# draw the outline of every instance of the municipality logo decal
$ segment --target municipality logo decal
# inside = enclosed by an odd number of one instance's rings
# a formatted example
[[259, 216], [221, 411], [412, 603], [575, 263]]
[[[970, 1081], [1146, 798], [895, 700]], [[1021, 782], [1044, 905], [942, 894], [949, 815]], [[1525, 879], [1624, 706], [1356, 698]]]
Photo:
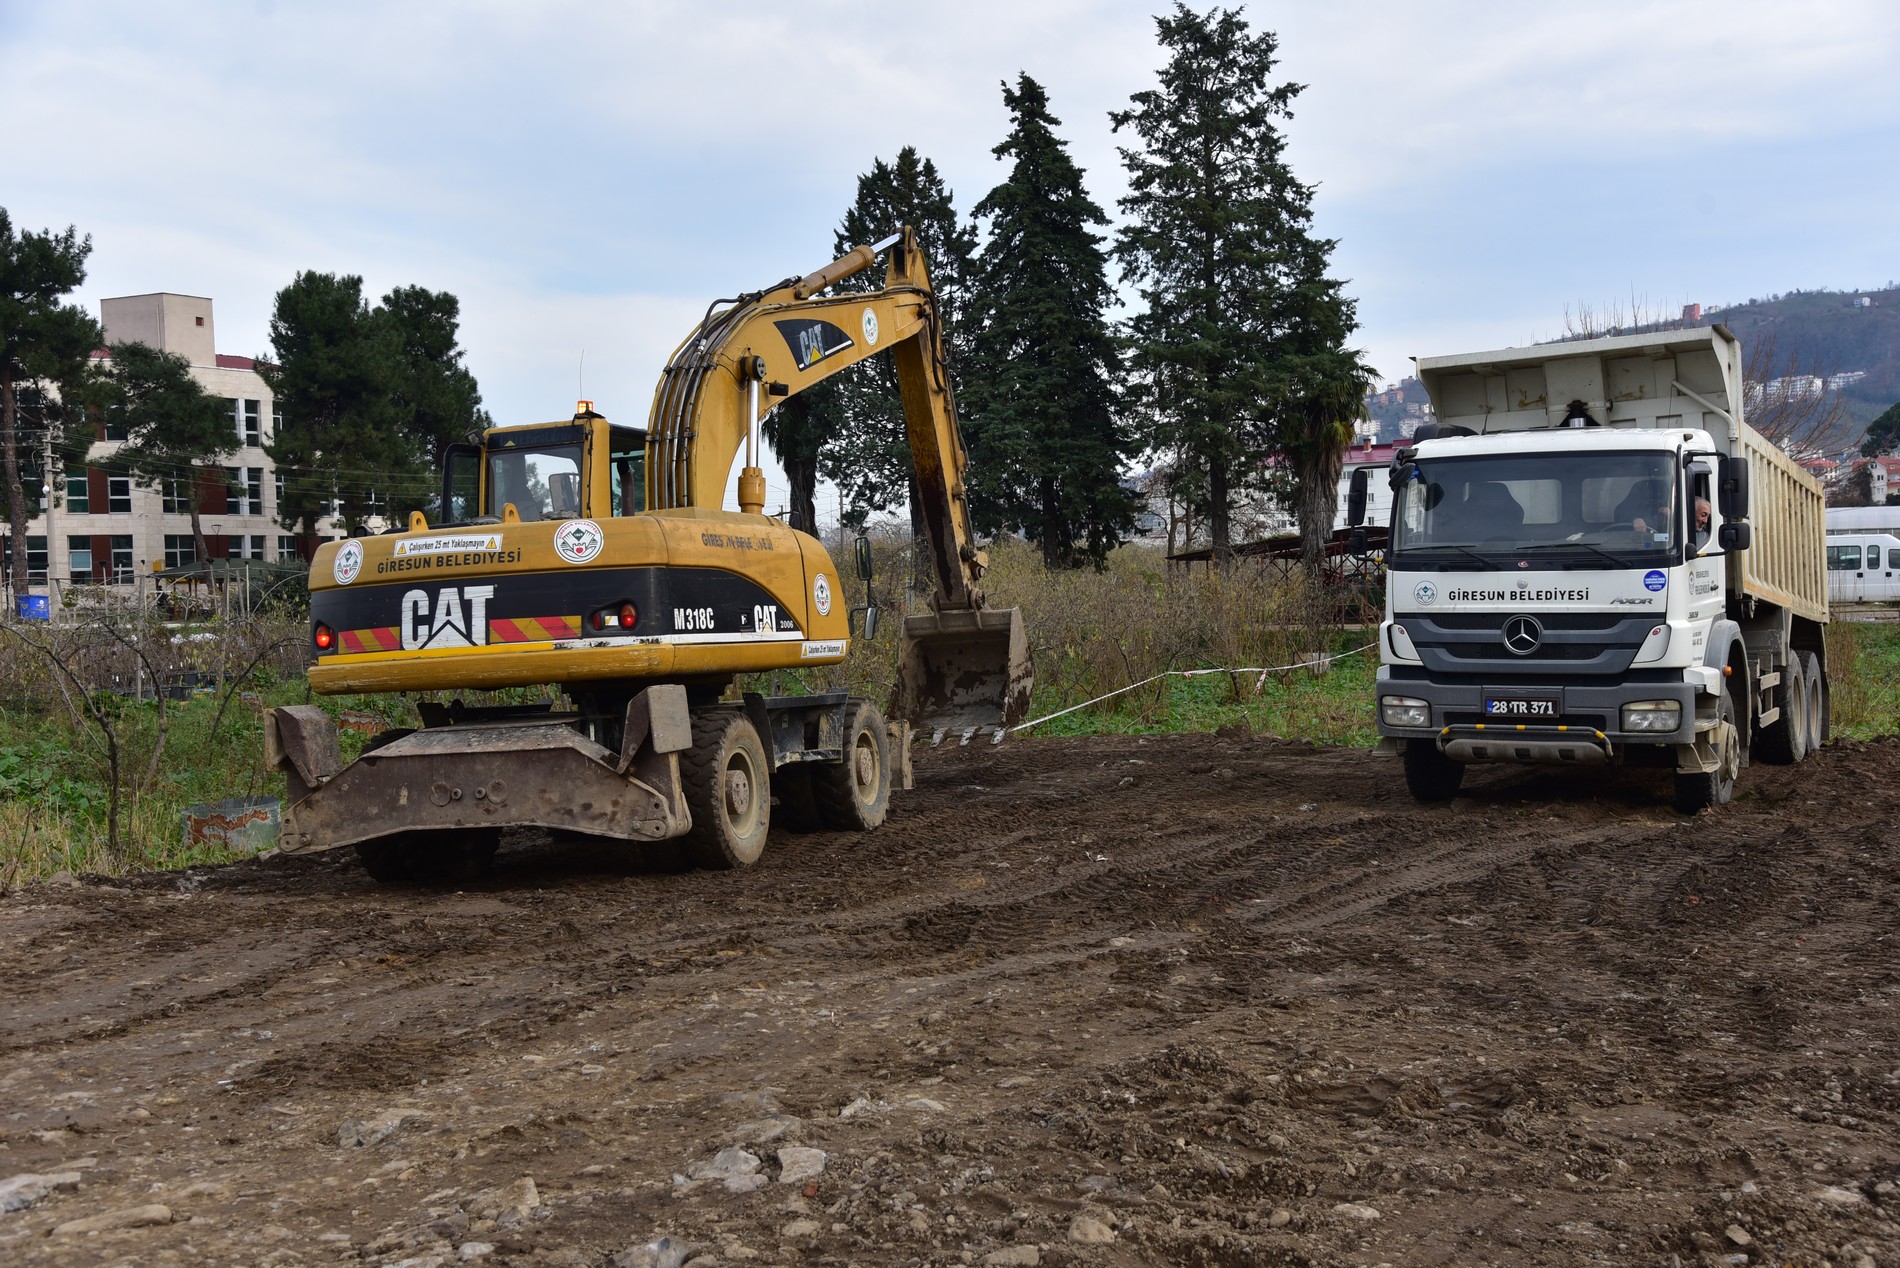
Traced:
[[591, 520], [571, 520], [563, 523], [554, 536], [554, 548], [561, 559], [572, 564], [580, 564], [588, 562], [599, 554], [604, 544], [604, 536], [598, 524]]
[[1430, 581], [1422, 581], [1415, 587], [1414, 594], [1415, 600], [1422, 605], [1430, 605], [1435, 602], [1437, 595], [1436, 587]]
[[361, 543], [353, 539], [346, 541], [339, 549], [333, 562], [333, 574], [338, 585], [347, 585], [354, 581], [361, 571], [364, 557]]
[[1643, 578], [1644, 585], [1650, 592], [1658, 592], [1665, 588], [1667, 581], [1666, 574], [1660, 570], [1650, 570]]

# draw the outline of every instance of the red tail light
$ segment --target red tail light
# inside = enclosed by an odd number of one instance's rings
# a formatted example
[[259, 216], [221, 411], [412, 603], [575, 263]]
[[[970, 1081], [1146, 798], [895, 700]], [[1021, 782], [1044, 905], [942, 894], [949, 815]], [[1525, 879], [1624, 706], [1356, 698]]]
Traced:
[[328, 625], [318, 622], [315, 627], [313, 638], [315, 645], [319, 651], [328, 651], [335, 645], [335, 634]]
[[589, 619], [589, 623], [595, 631], [618, 630], [632, 630], [638, 622], [638, 614], [636, 606], [630, 602], [614, 607], [609, 607], [596, 610]]

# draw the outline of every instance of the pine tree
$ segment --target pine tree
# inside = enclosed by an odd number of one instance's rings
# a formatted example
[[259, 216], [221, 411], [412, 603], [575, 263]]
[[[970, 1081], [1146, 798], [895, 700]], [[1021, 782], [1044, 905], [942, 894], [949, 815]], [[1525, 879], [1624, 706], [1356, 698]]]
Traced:
[[403, 414], [396, 401], [399, 356], [387, 322], [378, 320], [363, 298], [361, 277], [302, 272], [277, 295], [270, 330], [274, 356], [257, 367], [274, 394], [278, 425], [266, 448], [284, 482], [277, 515], [282, 526], [310, 540], [331, 499], [338, 499], [345, 527], [354, 532], [370, 512], [370, 493], [387, 493], [394, 483], [410, 491], [427, 485], [417, 454], [402, 434]]
[[1253, 33], [1237, 11], [1216, 9], [1201, 16], [1178, 1], [1171, 14], [1157, 18], [1158, 37], [1171, 52], [1157, 88], [1133, 95], [1133, 109], [1110, 114], [1115, 130], [1132, 129], [1140, 146], [1121, 150], [1132, 190], [1119, 204], [1130, 218], [1115, 247], [1126, 279], [1136, 285], [1147, 309], [1130, 322], [1137, 397], [1152, 448], [1178, 452], [1194, 484], [1192, 498], [1207, 522], [1216, 559], [1231, 561], [1230, 520], [1236, 496], [1266, 471], [1265, 454], [1284, 439], [1306, 452], [1328, 429], [1305, 436], [1297, 429], [1328, 413], [1306, 405], [1327, 396], [1326, 364], [1340, 374], [1340, 343], [1353, 327], [1352, 309], [1323, 269], [1335, 243], [1310, 235], [1312, 188], [1294, 179], [1279, 126], [1302, 85], [1271, 83], [1277, 45], [1272, 32]]
[[[892, 359], [878, 357], [808, 392], [807, 434], [818, 436], [816, 469], [837, 483], [856, 509], [887, 508], [906, 498], [910, 503], [914, 541], [924, 537], [901, 401]], [[974, 230], [958, 220], [952, 195], [932, 162], [907, 145], [890, 164], [876, 159], [870, 172], [859, 177], [856, 198], [834, 238], [835, 253], [882, 240], [906, 225], [914, 229], [927, 263], [938, 306], [954, 388], [961, 376], [959, 362], [965, 349], [960, 318], [967, 273], [975, 244]], [[869, 291], [882, 285], [882, 270], [874, 267], [840, 284], [841, 291]]]
[[[84, 282], [92, 238], [79, 238], [74, 230], [15, 233], [10, 217], [0, 208], [0, 458], [10, 526], [9, 559], [0, 566], [0, 574], [10, 573], [19, 592], [27, 585], [27, 524], [40, 499], [28, 495], [26, 473], [39, 467], [32, 450], [35, 437], [24, 434], [21, 422], [34, 422], [42, 436], [62, 420], [61, 402], [78, 400], [91, 373], [90, 354], [104, 342], [100, 325], [84, 309], [61, 300]], [[51, 472], [41, 472], [40, 481], [51, 481]]]
[[396, 359], [394, 390], [404, 432], [415, 452], [429, 456], [431, 470], [440, 470], [448, 447], [493, 424], [486, 411], [481, 408], [481, 395], [473, 374], [463, 364], [463, 351], [458, 344], [459, 300], [454, 294], [410, 286], [396, 288], [385, 295], [377, 312], [395, 343]]
[[988, 221], [990, 237], [973, 270], [963, 319], [969, 348], [965, 428], [971, 459], [971, 506], [979, 531], [1019, 530], [1041, 546], [1046, 567], [1097, 566], [1133, 525], [1133, 499], [1119, 480], [1131, 445], [1117, 417], [1120, 363], [1104, 312], [1112, 298], [1100, 236], [1090, 230], [1108, 220], [1084, 189], [1082, 175], [1054, 130], [1061, 122], [1050, 113], [1047, 94], [1035, 80], [1022, 73], [1014, 90], [1003, 84], [1004, 101], [1012, 116], [1012, 131], [992, 152], [1012, 164], [1008, 177], [978, 204], [974, 214]]

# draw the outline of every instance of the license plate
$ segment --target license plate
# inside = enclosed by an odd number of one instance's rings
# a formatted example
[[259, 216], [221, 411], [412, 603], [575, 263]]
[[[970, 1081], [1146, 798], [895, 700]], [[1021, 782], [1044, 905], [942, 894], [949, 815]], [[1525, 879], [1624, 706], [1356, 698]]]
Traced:
[[1486, 697], [1484, 701], [1484, 711], [1487, 717], [1520, 721], [1529, 720], [1554, 721], [1560, 716], [1559, 699], [1555, 696], [1515, 696], [1511, 697]]

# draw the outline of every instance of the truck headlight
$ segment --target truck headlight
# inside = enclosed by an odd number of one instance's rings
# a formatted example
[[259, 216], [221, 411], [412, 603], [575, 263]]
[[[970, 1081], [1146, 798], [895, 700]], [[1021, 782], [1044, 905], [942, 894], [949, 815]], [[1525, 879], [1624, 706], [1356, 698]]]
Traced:
[[1673, 732], [1679, 729], [1681, 721], [1681, 704], [1673, 700], [1652, 700], [1634, 702], [1623, 705], [1621, 712], [1621, 729], [1626, 732]]
[[1402, 696], [1383, 696], [1380, 703], [1381, 717], [1387, 726], [1421, 728], [1430, 726], [1430, 707], [1426, 701]]

